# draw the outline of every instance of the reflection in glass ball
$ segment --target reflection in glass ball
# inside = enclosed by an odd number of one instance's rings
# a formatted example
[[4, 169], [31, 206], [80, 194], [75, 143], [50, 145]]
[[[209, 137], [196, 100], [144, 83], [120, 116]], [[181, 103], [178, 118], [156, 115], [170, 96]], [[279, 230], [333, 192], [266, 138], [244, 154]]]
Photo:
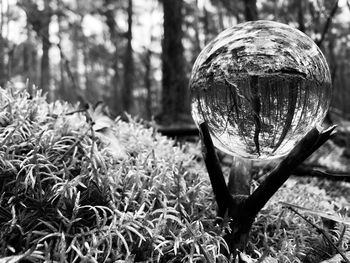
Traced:
[[331, 96], [331, 79], [329, 70], [326, 60], [318, 47], [310, 38], [301, 32], [284, 24], [270, 21], [255, 21], [237, 25], [222, 32], [202, 50], [193, 67], [190, 84], [192, 111], [193, 118], [196, 123], [207, 122], [214, 144], [217, 148], [231, 155], [254, 159], [269, 159], [282, 156], [288, 153], [303, 136], [317, 124], [321, 123], [328, 109]]

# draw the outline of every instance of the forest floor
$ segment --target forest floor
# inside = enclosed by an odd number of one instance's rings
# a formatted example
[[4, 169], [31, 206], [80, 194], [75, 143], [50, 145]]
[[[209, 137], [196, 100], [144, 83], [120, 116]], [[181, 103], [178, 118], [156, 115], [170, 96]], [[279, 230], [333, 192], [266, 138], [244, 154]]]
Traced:
[[[223, 253], [227, 245], [222, 237], [226, 228], [214, 224], [216, 217], [216, 206], [209, 179], [204, 166], [199, 143], [180, 143], [161, 135], [154, 129], [130, 118], [126, 121], [112, 120], [104, 114], [102, 108], [83, 109], [61, 102], [47, 103], [39, 92], [30, 97], [22, 90], [0, 90], [0, 104], [2, 109], [0, 116], [0, 262], [112, 262], [230, 262]], [[293, 176], [279, 190], [260, 212], [253, 225], [246, 251], [242, 254], [246, 262], [290, 262], [317, 263], [349, 250], [350, 240], [350, 183], [315, 177]], [[330, 158], [322, 164], [333, 164]], [[328, 152], [327, 144], [321, 151]], [[341, 143], [331, 142], [339, 148]], [[344, 150], [341, 157], [348, 158]], [[320, 172], [330, 173], [328, 168]]]

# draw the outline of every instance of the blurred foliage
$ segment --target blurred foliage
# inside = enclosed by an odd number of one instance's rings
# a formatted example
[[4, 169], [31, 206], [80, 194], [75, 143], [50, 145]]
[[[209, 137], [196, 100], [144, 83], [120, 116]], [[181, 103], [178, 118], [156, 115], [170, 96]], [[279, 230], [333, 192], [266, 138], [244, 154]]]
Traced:
[[[16, 1], [1, 1], [0, 71], [0, 85], [4, 86], [9, 81], [15, 84], [24, 83], [29, 80], [30, 88], [34, 83], [47, 92], [50, 100], [62, 98], [71, 102], [86, 101], [93, 103], [100, 101], [106, 102], [116, 115], [125, 110], [132, 114], [150, 120], [153, 116], [157, 120], [167, 106], [161, 104], [168, 95], [176, 101], [176, 96], [168, 92], [162, 81], [162, 58], [166, 57], [162, 52], [163, 28], [163, 2], [156, 0], [133, 0], [132, 16], [128, 15], [128, 1], [90, 0], [76, 0], [72, 1], [62, 0], [20, 0]], [[222, 30], [251, 18], [273, 20], [286, 23], [303, 31], [319, 44], [327, 58], [332, 74], [334, 86], [333, 106], [345, 113], [350, 113], [349, 95], [349, 47], [350, 6], [349, 1], [304, 0], [290, 1], [265, 0], [261, 1], [225, 0], [182, 0], [182, 17], [178, 18], [182, 26], [183, 35], [179, 35], [184, 48], [183, 64], [184, 69], [179, 81], [188, 80], [193, 62], [202, 48]], [[49, 53], [49, 60], [45, 60], [43, 54], [47, 52], [43, 47], [46, 40], [50, 40]], [[188, 99], [181, 99], [182, 106], [189, 114]], [[132, 18], [132, 36], [128, 32], [128, 18]], [[131, 99], [131, 105], [125, 108], [125, 100]], [[48, 32], [44, 31], [47, 27], [51, 28]]]

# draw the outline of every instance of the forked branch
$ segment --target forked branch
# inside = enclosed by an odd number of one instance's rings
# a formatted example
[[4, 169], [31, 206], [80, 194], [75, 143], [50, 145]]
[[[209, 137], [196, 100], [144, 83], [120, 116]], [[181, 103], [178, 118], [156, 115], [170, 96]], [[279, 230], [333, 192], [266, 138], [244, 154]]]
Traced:
[[238, 250], [244, 249], [248, 240], [248, 236], [251, 226], [254, 221], [257, 214], [264, 206], [268, 201], [289, 177], [293, 170], [330, 138], [334, 133], [335, 125], [323, 131], [319, 131], [316, 127], [306, 134], [303, 138], [281, 162], [278, 166], [269, 173], [259, 187], [249, 196], [232, 196], [228, 189], [212, 142], [207, 124], [205, 122], [199, 125], [203, 147], [203, 153], [205, 162], [217, 203], [218, 207], [218, 216], [223, 217], [227, 215], [232, 218], [230, 226], [231, 232], [226, 233], [225, 239], [229, 246], [231, 253], [235, 256]]
[[306, 159], [331, 137], [330, 136], [334, 134], [334, 130], [336, 126], [332, 126], [332, 127], [320, 132], [316, 127], [306, 134], [304, 137], [292, 150], [281, 162], [280, 164], [267, 175], [265, 179], [255, 191], [247, 198], [245, 206], [246, 210], [254, 217], [263, 207], [274, 194], [283, 184], [289, 177], [290, 175], [297, 167], [300, 164]]

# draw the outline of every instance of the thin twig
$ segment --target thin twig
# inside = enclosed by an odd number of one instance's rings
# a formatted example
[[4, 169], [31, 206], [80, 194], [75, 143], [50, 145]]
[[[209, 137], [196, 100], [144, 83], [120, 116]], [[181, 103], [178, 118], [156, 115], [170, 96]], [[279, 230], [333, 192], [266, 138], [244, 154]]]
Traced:
[[299, 177], [303, 176], [307, 177], [311, 177], [324, 178], [328, 180], [335, 181], [341, 181], [350, 182], [350, 171], [334, 171], [330, 170], [325, 167], [315, 167], [311, 165], [306, 165], [296, 168], [292, 174]]
[[331, 12], [328, 17], [324, 27], [323, 30], [322, 34], [320, 39], [316, 41], [317, 46], [321, 46], [322, 43], [328, 31], [331, 24], [333, 18], [337, 10], [339, 5], [338, 4], [339, 0], [336, 0], [336, 1], [331, 11]]
[[71, 112], [69, 112], [65, 114], [67, 116], [72, 115], [76, 113], [79, 113], [86, 112], [86, 109], [79, 109]]
[[299, 216], [312, 226], [317, 229], [317, 231], [323, 235], [328, 242], [342, 257], [345, 261], [346, 263], [350, 263], [349, 259], [345, 256], [343, 252], [333, 243], [331, 239], [328, 235], [323, 229], [319, 227], [307, 218], [301, 214], [296, 210], [293, 208], [289, 206], [285, 206], [293, 212]]
[[63, 59], [66, 70], [67, 73], [72, 82], [72, 83], [74, 90], [76, 90], [78, 89], [75, 78], [72, 72], [70, 65], [70, 61], [66, 56], [64, 53], [62, 48], [60, 42], [55, 44], [58, 48], [59, 48], [61, 59]]

